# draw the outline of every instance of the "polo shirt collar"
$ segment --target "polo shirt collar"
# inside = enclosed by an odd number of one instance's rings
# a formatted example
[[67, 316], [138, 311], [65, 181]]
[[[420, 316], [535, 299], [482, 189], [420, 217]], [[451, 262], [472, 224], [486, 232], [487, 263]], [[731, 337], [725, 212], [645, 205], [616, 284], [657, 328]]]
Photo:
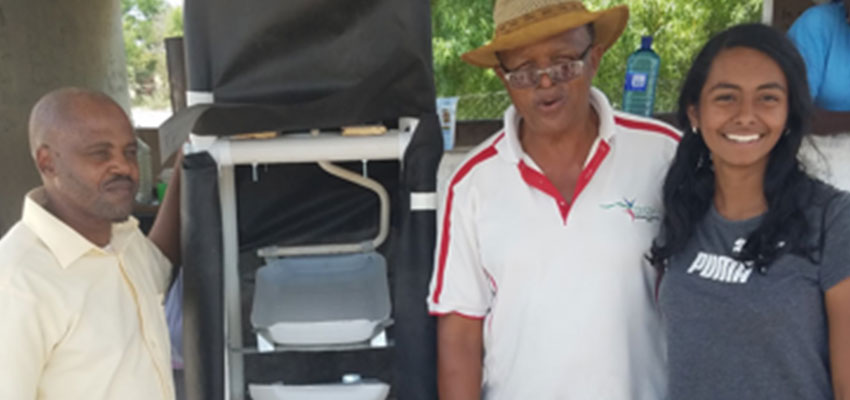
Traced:
[[[496, 145], [499, 154], [512, 163], [518, 163], [524, 159], [528, 162], [533, 163], [523, 150], [519, 137], [519, 129], [521, 117], [516, 110], [515, 106], [511, 105], [505, 112], [503, 122], [505, 137]], [[599, 116], [599, 122], [598, 137], [587, 157], [591, 157], [594, 153], [599, 141], [610, 142], [616, 131], [614, 117], [614, 113], [609, 101], [603, 92], [591, 86], [589, 99], [592, 106]]]
[[[22, 221], [48, 248], [62, 268], [67, 268], [83, 256], [91, 252], [98, 254], [106, 254], [105, 250], [91, 242], [51, 213], [44, 207], [47, 201], [46, 194], [43, 187], [31, 191], [26, 195], [24, 203]], [[138, 225], [138, 221], [131, 216], [127, 221], [113, 224], [110, 244], [114, 252], [119, 253], [125, 248], [129, 241], [129, 236]]]

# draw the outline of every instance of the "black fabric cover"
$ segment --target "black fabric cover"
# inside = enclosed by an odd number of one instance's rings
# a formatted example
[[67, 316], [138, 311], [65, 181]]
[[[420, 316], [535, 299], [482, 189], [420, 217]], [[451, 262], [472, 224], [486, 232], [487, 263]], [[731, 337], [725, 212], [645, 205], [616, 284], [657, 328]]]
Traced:
[[[395, 387], [397, 398], [403, 400], [426, 400], [437, 399], [436, 368], [436, 338], [435, 319], [427, 313], [426, 300], [434, 258], [434, 251], [436, 240], [436, 211], [407, 211], [402, 214], [401, 231], [399, 237], [399, 251], [390, 257], [390, 264], [395, 266], [392, 285], [394, 291], [393, 316], [396, 322], [393, 338], [396, 342], [395, 363], [396, 378]], [[404, 210], [410, 210], [409, 200], [411, 192], [436, 192], [436, 176], [443, 149], [440, 125], [436, 114], [420, 115], [420, 124], [406, 152], [402, 172], [402, 192], [399, 207]]]
[[431, 46], [429, 2], [420, 0], [244, 0], [185, 0], [185, 39], [190, 91], [212, 92], [216, 102], [212, 105], [197, 105], [184, 110], [163, 125], [166, 134], [189, 131], [202, 135], [227, 135], [235, 133], [266, 131], [287, 131], [335, 127], [393, 120], [401, 116], [414, 116], [435, 111]]
[[[442, 152], [442, 140], [436, 112], [432, 66], [429, 2], [421, 0], [185, 0], [184, 21], [189, 90], [214, 93], [215, 103], [184, 109], [161, 126], [161, 135], [199, 134], [221, 136], [255, 131], [300, 131], [379, 122], [391, 126], [402, 116], [421, 118], [403, 161], [369, 161], [369, 175], [386, 186], [392, 201], [391, 231], [388, 243], [379, 249], [388, 259], [395, 325], [388, 332], [395, 346], [387, 350], [322, 354], [265, 354], [246, 357], [246, 382], [270, 382], [280, 378], [295, 382], [327, 382], [342, 371], [372, 373], [381, 378], [392, 377], [393, 396], [401, 400], [430, 400], [436, 398], [436, 355], [434, 321], [427, 313], [425, 302], [432, 265], [436, 223], [433, 211], [409, 212], [410, 192], [434, 192], [436, 185], [436, 171]], [[251, 166], [236, 167], [236, 180], [243, 318], [248, 315], [252, 269], [248, 262], [257, 247], [273, 244], [335, 243], [367, 240], [377, 233], [377, 201], [371, 192], [327, 175], [315, 165], [259, 165], [256, 182]], [[182, 200], [183, 248], [185, 269], [184, 314], [184, 351], [187, 395], [190, 400], [217, 400], [225, 398], [221, 220], [217, 184], [217, 166], [206, 153], [186, 157]], [[357, 172], [362, 166], [356, 160], [343, 166]], [[243, 320], [246, 341], [250, 341], [250, 326]], [[296, 367], [277, 368], [288, 361]]]
[[181, 201], [181, 247], [184, 272], [183, 311], [183, 351], [185, 370], [185, 380], [188, 400], [206, 400], [223, 398], [225, 380], [223, 351], [224, 347], [223, 294], [222, 239], [220, 205], [218, 200], [217, 165], [207, 152], [185, 156], [183, 163]]
[[[240, 250], [247, 251], [273, 244], [284, 246], [313, 244], [356, 243], [371, 240], [378, 233], [379, 203], [374, 192], [328, 174], [315, 163], [307, 164], [283, 164], [258, 166], [256, 180], [251, 166], [240, 166], [236, 168], [236, 177]], [[381, 183], [390, 195], [391, 204], [396, 203], [399, 183], [399, 163], [395, 161], [367, 162], [366, 169], [369, 177]], [[358, 173], [362, 172], [363, 164], [358, 161], [337, 164]]]

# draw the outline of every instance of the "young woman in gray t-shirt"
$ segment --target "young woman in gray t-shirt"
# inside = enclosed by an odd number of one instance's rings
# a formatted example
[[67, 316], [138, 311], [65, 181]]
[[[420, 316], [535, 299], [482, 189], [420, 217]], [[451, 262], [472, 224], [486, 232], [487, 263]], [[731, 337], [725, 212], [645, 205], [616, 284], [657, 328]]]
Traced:
[[734, 26], [711, 39], [698, 55], [685, 80], [679, 100], [678, 120], [685, 132], [663, 187], [665, 212], [661, 232], [648, 257], [663, 273], [657, 294], [666, 327], [669, 368], [669, 397], [674, 400], [727, 399], [850, 399], [850, 196], [806, 175], [796, 156], [807, 130], [812, 108], [803, 60], [785, 35], [765, 25]]

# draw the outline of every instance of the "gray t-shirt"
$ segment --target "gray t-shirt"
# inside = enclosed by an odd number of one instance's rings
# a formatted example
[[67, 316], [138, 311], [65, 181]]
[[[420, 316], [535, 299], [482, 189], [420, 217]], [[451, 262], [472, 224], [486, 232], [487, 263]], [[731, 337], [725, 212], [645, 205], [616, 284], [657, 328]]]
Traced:
[[[759, 225], [762, 217], [739, 221], [725, 220], [712, 206], [684, 251], [671, 258], [659, 288], [659, 303], [664, 319], [668, 342], [669, 396], [670, 400], [724, 400], [729, 399], [812, 400], [833, 398], [829, 366], [828, 332], [823, 293], [850, 275], [850, 196], [843, 192], [826, 206], [814, 206], [807, 213], [812, 232], [824, 232], [824, 248], [818, 264], [807, 258], [786, 253], [775, 260], [764, 275], [731, 257], [744, 245], [746, 237]], [[820, 242], [818, 233], [811, 239]]]

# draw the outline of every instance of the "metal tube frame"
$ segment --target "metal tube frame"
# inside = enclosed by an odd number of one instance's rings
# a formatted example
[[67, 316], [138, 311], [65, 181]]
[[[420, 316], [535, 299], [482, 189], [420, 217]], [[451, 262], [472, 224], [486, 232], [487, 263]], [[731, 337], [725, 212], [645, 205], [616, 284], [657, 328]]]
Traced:
[[224, 323], [225, 346], [224, 363], [225, 367], [224, 376], [228, 378], [225, 383], [225, 400], [245, 400], [244, 354], [234, 350], [243, 348], [241, 301], [241, 291], [239, 277], [239, 246], [234, 166], [219, 166], [219, 191], [222, 221], [223, 257]]
[[[239, 274], [239, 245], [237, 211], [237, 196], [235, 184], [235, 165], [265, 163], [292, 163], [305, 162], [403, 159], [408, 144], [418, 125], [418, 118], [402, 117], [399, 121], [399, 130], [387, 132], [386, 137], [344, 137], [337, 135], [333, 139], [328, 135], [312, 135], [312, 140], [324, 144], [318, 147], [308, 142], [310, 138], [299, 136], [284, 137], [262, 141], [241, 141], [222, 138], [213, 138], [190, 135], [192, 142], [186, 147], [187, 153], [207, 151], [214, 157], [219, 167], [218, 178], [222, 222], [224, 327], [225, 343], [224, 354], [225, 400], [245, 400], [246, 386], [244, 371], [244, 344], [242, 333], [241, 293]], [[304, 153], [293, 152], [293, 144], [302, 150], [309, 148], [309, 158], [305, 158]], [[352, 145], [356, 147], [354, 151], [339, 151]], [[262, 154], [252, 156], [247, 153], [252, 150]], [[323, 146], [330, 141], [340, 146]], [[269, 148], [280, 150], [287, 149], [281, 152], [269, 151]]]

